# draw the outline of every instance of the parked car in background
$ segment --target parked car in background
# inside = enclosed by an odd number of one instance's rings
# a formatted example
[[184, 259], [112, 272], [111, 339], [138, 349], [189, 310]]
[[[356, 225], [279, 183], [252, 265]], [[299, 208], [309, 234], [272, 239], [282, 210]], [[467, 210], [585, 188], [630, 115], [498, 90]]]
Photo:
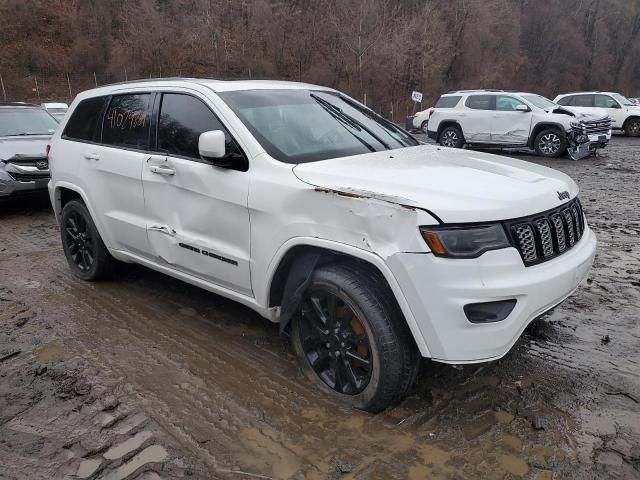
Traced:
[[578, 159], [588, 155], [596, 149], [605, 147], [610, 140], [611, 132], [610, 121], [603, 109], [594, 109], [578, 112], [568, 108], [560, 107], [546, 98], [532, 93], [495, 90], [460, 90], [442, 95], [438, 103], [446, 105], [446, 108], [436, 107], [430, 118], [427, 132], [430, 138], [437, 140], [442, 146], [460, 148], [466, 144], [471, 147], [532, 148], [540, 155], [546, 157], [558, 157], [568, 152], [572, 159]]
[[410, 123], [408, 130], [416, 129], [425, 132], [427, 131], [427, 126], [430, 115], [434, 111], [434, 107], [430, 107], [426, 109], [418, 112], [413, 115], [409, 117], [411, 123]]
[[43, 103], [42, 106], [44, 108], [59, 122], [62, 120], [68, 109], [68, 105], [65, 103]]
[[586, 276], [595, 255], [596, 238], [586, 223], [575, 184], [566, 174], [532, 163], [486, 154], [422, 145], [408, 133], [345, 94], [329, 88], [290, 82], [171, 79], [117, 84], [80, 93], [52, 139], [49, 155], [53, 173], [49, 188], [65, 254], [72, 272], [88, 282], [108, 276], [116, 259], [141, 264], [245, 304], [287, 331], [303, 371], [316, 386], [356, 407], [376, 412], [403, 398], [417, 373], [418, 355], [453, 364], [491, 361], [505, 356], [530, 322], [566, 299]]
[[627, 98], [635, 105], [640, 105], [640, 98], [632, 97], [634, 98]]
[[55, 119], [39, 106], [23, 103], [0, 103], [0, 198], [5, 198], [18, 193], [46, 189], [50, 176], [47, 154], [47, 145], [58, 124]]
[[612, 121], [612, 129], [624, 132], [625, 135], [635, 137], [640, 136], [640, 106], [635, 104], [628, 99], [618, 93], [610, 92], [590, 91], [592, 92], [577, 92], [559, 95], [554, 100], [557, 104], [579, 111], [587, 110], [594, 107], [605, 109]]

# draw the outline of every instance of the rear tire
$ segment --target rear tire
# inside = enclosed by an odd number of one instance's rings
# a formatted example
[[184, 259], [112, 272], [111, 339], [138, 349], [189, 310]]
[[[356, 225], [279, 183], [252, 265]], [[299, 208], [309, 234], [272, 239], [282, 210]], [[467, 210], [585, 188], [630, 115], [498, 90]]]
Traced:
[[421, 127], [422, 132], [426, 134], [427, 132], [428, 125], [428, 121], [426, 120], [422, 122]]
[[453, 148], [461, 148], [464, 143], [463, 135], [460, 129], [454, 126], [450, 126], [443, 129], [438, 138], [438, 142], [441, 146]]
[[75, 275], [86, 281], [96, 281], [112, 275], [116, 261], [109, 253], [100, 236], [88, 210], [82, 201], [71, 200], [64, 206], [61, 216], [61, 238], [66, 259]]
[[374, 413], [382, 410], [403, 398], [409, 390], [414, 380], [419, 356], [401, 313], [386, 283], [378, 273], [355, 264], [333, 264], [318, 268], [313, 274], [312, 281], [304, 295], [300, 311], [293, 319], [291, 340], [293, 347], [303, 372], [311, 382], [325, 392], [338, 398], [356, 408]]
[[548, 158], [556, 158], [564, 154], [567, 148], [567, 140], [565, 135], [555, 129], [543, 129], [536, 137], [534, 143], [534, 148], [538, 155]]
[[640, 119], [634, 118], [636, 119], [629, 120], [626, 125], [625, 128], [625, 135], [631, 137], [636, 137], [640, 136]]

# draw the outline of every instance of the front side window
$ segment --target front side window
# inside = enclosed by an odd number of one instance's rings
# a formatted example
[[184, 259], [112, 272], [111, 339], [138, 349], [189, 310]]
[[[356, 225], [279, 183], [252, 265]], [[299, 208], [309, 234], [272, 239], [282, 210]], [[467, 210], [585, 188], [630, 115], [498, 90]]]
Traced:
[[144, 150], [148, 149], [149, 137], [149, 103], [151, 96], [150, 94], [128, 94], [113, 97], [103, 119], [102, 139], [102, 143], [109, 145], [120, 146]]
[[458, 103], [461, 98], [461, 96], [454, 96], [448, 95], [450, 96], [441, 96], [438, 100], [435, 105], [435, 108], [454, 108]]
[[601, 108], [619, 108], [618, 102], [608, 95], [601, 95], [599, 94], [594, 96], [594, 106]]
[[43, 110], [39, 108], [9, 107], [0, 108], [0, 137], [5, 136], [20, 136], [43, 135], [49, 135], [53, 134], [58, 125], [56, 120]]
[[472, 95], [467, 98], [466, 105], [468, 108], [480, 110], [495, 110], [495, 96], [491, 95]]
[[574, 104], [574, 102], [575, 96], [569, 95], [558, 100], [557, 104], [564, 106], [570, 106]]
[[163, 153], [192, 158], [200, 159], [198, 144], [200, 135], [204, 132], [214, 130], [221, 130], [225, 133], [227, 153], [240, 153], [240, 150], [211, 110], [200, 100], [190, 95], [166, 93], [162, 97], [158, 127], [158, 150]]
[[302, 163], [419, 145], [411, 135], [371, 110], [336, 92], [299, 89], [281, 90], [253, 90], [222, 92], [218, 94], [235, 113], [265, 150], [274, 158], [287, 163]]
[[63, 137], [76, 140], [89, 141], [97, 141], [99, 134], [99, 123], [104, 105], [108, 97], [95, 97], [81, 101], [72, 113], [70, 118], [66, 125]]
[[496, 98], [496, 110], [501, 111], [516, 111], [516, 107], [519, 105], [523, 105], [522, 101], [513, 97], [509, 96], [502, 95], [498, 95]]
[[593, 95], [578, 95], [574, 97], [574, 101], [571, 105], [578, 107], [593, 107], [594, 105], [593, 99]]

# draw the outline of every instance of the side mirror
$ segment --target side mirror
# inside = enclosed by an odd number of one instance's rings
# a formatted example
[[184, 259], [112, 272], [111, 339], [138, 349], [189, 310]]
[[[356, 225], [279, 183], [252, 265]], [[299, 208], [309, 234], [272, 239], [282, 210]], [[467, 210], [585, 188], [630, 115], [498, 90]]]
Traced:
[[517, 104], [515, 108], [516, 111], [525, 112], [529, 112], [530, 110], [528, 106], [523, 104]]
[[244, 171], [248, 170], [248, 163], [245, 157], [240, 153], [232, 151], [227, 152], [225, 135], [223, 131], [219, 130], [214, 130], [201, 133], [198, 142], [199, 153], [202, 158], [208, 161], [213, 165], [217, 167], [235, 170]]
[[206, 159], [216, 159], [224, 157], [226, 152], [225, 137], [224, 133], [220, 130], [215, 130], [204, 132], [199, 136], [198, 148], [199, 146], [199, 152], [202, 157]]

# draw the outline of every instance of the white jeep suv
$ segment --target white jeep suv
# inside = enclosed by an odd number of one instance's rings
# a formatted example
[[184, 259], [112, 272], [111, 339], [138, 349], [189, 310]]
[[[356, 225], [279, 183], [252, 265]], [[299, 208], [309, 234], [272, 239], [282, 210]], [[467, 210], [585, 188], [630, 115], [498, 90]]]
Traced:
[[472, 147], [487, 148], [532, 148], [541, 156], [554, 158], [568, 152], [572, 159], [584, 158], [596, 149], [606, 147], [611, 137], [610, 121], [605, 111], [600, 109], [592, 109], [578, 112], [568, 107], [561, 107], [542, 96], [530, 93], [495, 90], [466, 90], [450, 92], [441, 97], [437, 105], [429, 120], [427, 132], [430, 138], [436, 140], [443, 146], [459, 148], [466, 144]]
[[341, 92], [319, 86], [285, 82], [168, 79], [115, 84], [79, 94], [53, 138], [49, 152], [52, 174], [50, 195], [61, 230], [62, 246], [72, 272], [89, 282], [110, 275], [115, 261], [136, 262], [247, 305], [289, 334], [303, 372], [319, 387], [362, 409], [377, 411], [404, 397], [415, 377], [419, 355], [452, 364], [490, 361], [505, 356], [529, 323], [568, 297], [586, 276], [595, 255], [596, 240], [583, 215], [575, 182], [560, 172], [523, 161], [420, 144], [406, 132]]
[[640, 136], [640, 106], [618, 93], [612, 92], [607, 92], [593, 91], [591, 92], [580, 92], [558, 95], [554, 101], [560, 105], [564, 106], [577, 111], [582, 111], [591, 109], [595, 107], [604, 109], [612, 121], [612, 129], [624, 132], [625, 135], [635, 137]]

